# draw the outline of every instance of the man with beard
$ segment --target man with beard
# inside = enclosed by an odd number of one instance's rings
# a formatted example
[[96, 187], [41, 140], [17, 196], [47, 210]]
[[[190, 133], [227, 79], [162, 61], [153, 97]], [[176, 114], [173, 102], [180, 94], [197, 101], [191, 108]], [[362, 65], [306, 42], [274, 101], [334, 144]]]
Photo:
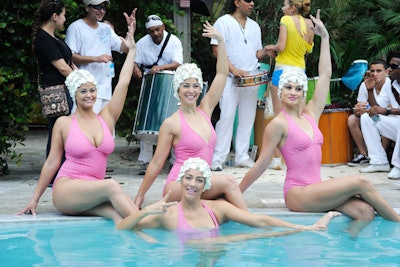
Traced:
[[[137, 51], [135, 61], [135, 67], [133, 73], [134, 78], [139, 79], [148, 74], [155, 74], [161, 71], [167, 70], [172, 71], [176, 70], [183, 62], [183, 49], [182, 44], [178, 37], [165, 31], [165, 26], [160, 17], [156, 15], [151, 15], [147, 18], [145, 26], [148, 33], [137, 42]], [[146, 140], [140, 140], [140, 152], [138, 158], [141, 164], [139, 172], [139, 175], [144, 175], [148, 165], [152, 158], [153, 154], [153, 142]]]

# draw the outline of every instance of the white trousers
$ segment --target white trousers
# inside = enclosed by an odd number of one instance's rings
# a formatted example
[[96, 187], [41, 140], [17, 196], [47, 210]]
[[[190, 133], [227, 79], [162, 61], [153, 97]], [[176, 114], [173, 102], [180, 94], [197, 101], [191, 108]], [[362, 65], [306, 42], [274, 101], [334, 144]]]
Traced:
[[226, 83], [222, 97], [219, 103], [221, 111], [219, 120], [216, 125], [217, 141], [213, 156], [213, 162], [222, 164], [226, 159], [230, 151], [233, 132], [234, 121], [236, 113], [238, 109], [238, 121], [235, 142], [235, 162], [240, 163], [250, 159], [248, 152], [252, 130], [256, 114], [258, 93], [258, 86], [244, 87], [238, 87], [234, 86], [234, 79], [229, 76]]
[[153, 147], [154, 143], [149, 141], [143, 140], [141, 140], [140, 143], [140, 150], [138, 158], [139, 161], [145, 163], [149, 163], [151, 160], [153, 156]]
[[400, 169], [400, 116], [396, 115], [391, 115], [387, 116], [383, 115], [378, 115], [380, 119], [376, 122], [365, 112], [361, 117], [361, 126], [362, 132], [368, 151], [368, 155], [370, 158], [370, 164], [387, 164], [388, 162], [386, 152], [383, 147], [381, 140], [381, 136], [388, 138], [396, 142], [392, 157], [392, 164]]
[[[153, 156], [153, 145], [155, 145], [154, 143], [149, 141], [143, 140], [141, 140], [140, 143], [140, 150], [138, 158], [138, 162], [139, 161], [143, 163], [149, 163], [151, 160]], [[171, 149], [171, 156], [169, 160], [170, 164], [174, 164], [175, 160], [175, 154], [173, 149]]]

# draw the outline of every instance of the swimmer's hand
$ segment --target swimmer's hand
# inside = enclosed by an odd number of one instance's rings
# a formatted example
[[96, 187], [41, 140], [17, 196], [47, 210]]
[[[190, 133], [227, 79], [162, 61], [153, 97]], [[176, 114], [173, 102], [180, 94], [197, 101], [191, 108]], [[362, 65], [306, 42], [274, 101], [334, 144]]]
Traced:
[[217, 29], [212, 26], [207, 20], [203, 25], [203, 32], [202, 36], [214, 39], [218, 41], [219, 43], [224, 41], [224, 39], [221, 34], [217, 31]]
[[38, 203], [37, 201], [31, 200], [26, 207], [17, 213], [16, 215], [29, 214], [33, 215], [34, 216], [38, 215], [36, 213], [36, 211]]
[[174, 201], [175, 202], [167, 202], [168, 199], [170, 194], [171, 194], [171, 191], [169, 191], [161, 200], [155, 203], [145, 207], [143, 210], [146, 214], [153, 214], [151, 215], [160, 214], [164, 214], [167, 212], [168, 208], [172, 206], [177, 205], [178, 202]]

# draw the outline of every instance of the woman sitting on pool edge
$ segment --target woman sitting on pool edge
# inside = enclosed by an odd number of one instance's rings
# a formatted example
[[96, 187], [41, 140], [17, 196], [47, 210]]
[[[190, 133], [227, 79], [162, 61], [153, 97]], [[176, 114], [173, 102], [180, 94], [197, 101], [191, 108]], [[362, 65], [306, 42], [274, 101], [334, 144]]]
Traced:
[[[77, 107], [76, 112], [68, 116], [62, 116], [58, 118], [53, 129], [51, 147], [49, 156], [43, 165], [37, 185], [30, 201], [18, 214], [29, 214], [36, 215], [37, 206], [40, 198], [45, 191], [53, 176], [57, 173], [53, 188], [53, 206], [66, 215], [84, 215], [99, 216], [111, 219], [117, 224], [123, 218], [139, 210], [134, 203], [124, 191], [117, 181], [110, 179], [104, 179], [108, 155], [113, 151], [115, 146], [112, 131], [123, 109], [133, 70], [136, 46], [133, 36], [137, 22], [133, 19], [129, 26], [126, 38], [122, 40], [129, 50], [120, 73], [119, 79], [109, 103], [97, 114], [92, 110], [97, 97], [96, 81], [90, 72], [83, 70], [75, 70], [67, 76], [66, 85]], [[65, 151], [66, 161], [61, 164], [61, 159]]]
[[310, 16], [315, 25], [315, 33], [321, 36], [321, 44], [319, 64], [319, 78], [313, 98], [304, 109], [304, 104], [307, 87], [307, 77], [302, 69], [297, 68], [285, 69], [280, 78], [278, 95], [281, 99], [282, 105], [282, 112], [277, 114], [264, 130], [261, 152], [255, 164], [248, 172], [240, 183], [240, 187], [243, 192], [262, 175], [266, 169], [276, 147], [281, 151], [287, 166], [284, 190], [285, 205], [292, 211], [303, 212], [325, 212], [331, 210], [336, 210], [354, 219], [348, 230], [352, 233], [357, 233], [367, 224], [374, 219], [375, 211], [386, 220], [400, 221], [400, 217], [383, 198], [367, 178], [359, 175], [351, 175], [322, 181], [320, 169], [323, 137], [321, 132], [318, 128], [318, 121], [324, 109], [326, 97], [327, 97], [332, 70], [330, 52], [329, 35], [324, 25], [319, 18], [319, 9], [316, 18]]
[[[201, 100], [200, 104], [196, 105], [203, 88], [203, 77], [201, 69], [195, 63], [185, 63], [178, 67], [174, 75], [174, 95], [180, 102], [179, 109], [163, 121], [160, 127], [157, 144], [155, 152], [135, 197], [135, 204], [140, 209], [145, 199], [146, 194], [163, 169], [166, 160], [173, 147], [175, 154], [175, 161], [166, 179], [163, 190], [163, 196], [170, 192], [168, 201], [179, 201], [181, 192], [180, 185], [176, 180], [181, 166], [186, 159], [193, 157], [199, 157], [207, 161], [211, 165], [212, 157], [217, 137], [211, 121], [211, 116], [222, 95], [229, 71], [224, 38], [213, 26], [206, 21], [203, 25], [203, 36], [218, 40], [218, 49], [216, 65], [216, 73], [209, 89]], [[203, 193], [202, 199], [217, 199], [222, 197], [239, 208], [247, 209], [247, 205], [237, 182], [233, 176], [227, 175], [213, 174], [213, 188]]]
[[170, 193], [166, 194], [162, 200], [146, 207], [138, 212], [127, 217], [118, 224], [117, 228], [123, 230], [150, 228], [155, 228], [176, 229], [180, 232], [188, 233], [199, 232], [202, 237], [201, 230], [211, 230], [211, 233], [220, 227], [218, 226], [229, 221], [233, 221], [253, 227], [266, 227], [271, 226], [298, 229], [301, 230], [326, 230], [328, 224], [333, 217], [341, 215], [339, 212], [329, 212], [326, 214], [314, 224], [309, 226], [299, 225], [287, 222], [267, 215], [255, 214], [239, 208], [224, 200], [205, 200], [201, 199], [201, 194], [206, 190], [211, 189], [211, 171], [207, 162], [200, 158], [190, 158], [185, 160], [180, 170], [177, 181], [180, 183], [181, 193], [181, 200], [178, 202], [166, 202]]

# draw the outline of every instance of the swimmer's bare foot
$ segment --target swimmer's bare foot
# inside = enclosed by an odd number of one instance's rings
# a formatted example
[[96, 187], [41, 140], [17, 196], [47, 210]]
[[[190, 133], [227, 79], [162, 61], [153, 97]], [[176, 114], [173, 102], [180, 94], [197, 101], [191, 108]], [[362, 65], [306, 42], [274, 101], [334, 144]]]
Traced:
[[315, 230], [326, 230], [328, 225], [333, 218], [342, 215], [340, 212], [334, 211], [329, 211], [322, 217], [313, 225], [311, 227]]

